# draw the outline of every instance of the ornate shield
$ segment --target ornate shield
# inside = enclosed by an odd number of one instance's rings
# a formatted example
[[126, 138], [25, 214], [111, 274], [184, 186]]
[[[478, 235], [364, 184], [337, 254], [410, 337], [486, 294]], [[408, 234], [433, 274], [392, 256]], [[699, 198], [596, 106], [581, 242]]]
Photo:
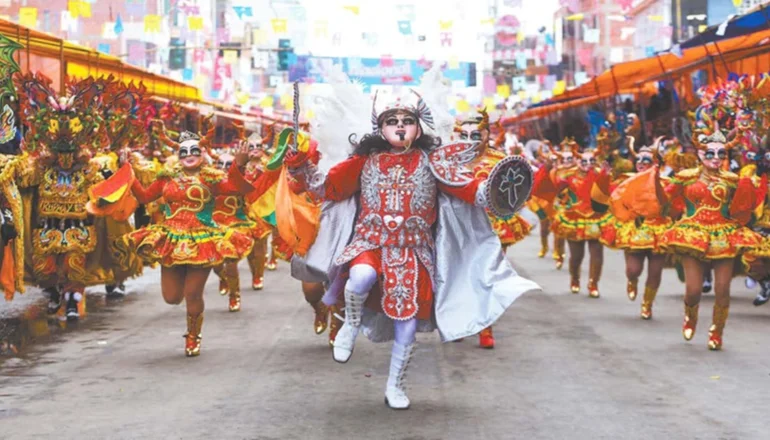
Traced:
[[509, 156], [499, 162], [492, 170], [486, 184], [486, 197], [490, 211], [500, 217], [507, 217], [512, 215], [522, 208], [529, 198], [533, 184], [533, 171], [526, 159], [521, 156]]

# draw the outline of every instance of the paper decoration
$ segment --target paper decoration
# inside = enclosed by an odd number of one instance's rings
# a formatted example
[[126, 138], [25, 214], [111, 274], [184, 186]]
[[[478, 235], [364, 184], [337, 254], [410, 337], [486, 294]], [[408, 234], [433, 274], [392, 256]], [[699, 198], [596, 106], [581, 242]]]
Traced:
[[276, 19], [271, 19], [271, 23], [272, 29], [275, 34], [285, 34], [287, 31], [287, 21], [286, 19], [278, 18], [274, 18]]
[[264, 109], [268, 108], [272, 108], [274, 105], [274, 99], [273, 97], [268, 95], [269, 96], [266, 96], [260, 101], [259, 106]]
[[541, 102], [541, 96], [539, 92], [532, 96], [531, 100], [533, 104], [537, 104], [537, 103]]
[[251, 6], [233, 6], [233, 8], [237, 15], [240, 20], [244, 17], [253, 17], [253, 10]]
[[108, 43], [99, 43], [98, 46], [97, 50], [102, 53], [107, 54], [109, 54], [111, 49], [111, 45]]
[[259, 45], [264, 44], [267, 40], [267, 35], [265, 31], [261, 29], [253, 29], [252, 34], [252, 44]]
[[488, 110], [486, 111], [490, 111], [495, 109], [496, 108], [495, 99], [490, 97], [486, 97], [483, 99], [482, 106], [484, 108]]
[[734, 7], [738, 8], [743, 4], [743, 0], [732, 0], [732, 5], [733, 3]]
[[311, 108], [308, 108], [305, 112], [305, 118], [306, 120], [310, 120], [314, 119], [315, 114]]
[[443, 31], [447, 31], [452, 29], [453, 25], [453, 21], [451, 20], [445, 21], [439, 20], [439, 25], [441, 30]]
[[458, 113], [465, 113], [469, 112], [471, 108], [470, 104], [466, 100], [462, 99], [458, 99], [455, 104], [455, 108]]
[[161, 30], [161, 17], [158, 15], [151, 14], [144, 17], [144, 31], [147, 33], [159, 33]]
[[399, 32], [403, 35], [411, 35], [412, 33], [412, 22], [409, 20], [399, 20], [398, 22], [398, 26]]
[[526, 77], [524, 76], [516, 76], [512, 78], [512, 87], [515, 91], [524, 89], [526, 86]]
[[224, 62], [227, 64], [234, 64], [238, 62], [238, 52], [235, 50], [224, 50], [223, 53]]
[[37, 25], [37, 8], [33, 7], [20, 7], [19, 10], [19, 25], [30, 28], [35, 28]]
[[199, 16], [188, 16], [187, 19], [188, 29], [192, 31], [202, 31], [204, 27], [204, 24], [203, 17]]
[[358, 16], [360, 14], [360, 10], [359, 6], [355, 5], [346, 5], [348, 6], [343, 6], [343, 10], [344, 9], [350, 12], [354, 15]]
[[126, 0], [126, 11], [129, 16], [138, 17], [144, 16], [146, 9], [145, 4], [145, 0]]
[[552, 90], [552, 92], [554, 96], [562, 94], [566, 89], [566, 83], [564, 80], [560, 80], [558, 81], [557, 81]]
[[448, 68], [451, 69], [458, 69], [460, 64], [459, 61], [458, 57], [454, 56], [451, 56], [448, 62]]
[[440, 38], [440, 42], [442, 47], [451, 47], [452, 45], [452, 33], [450, 32], [442, 32]]
[[205, 55], [205, 51], [202, 49], [194, 49], [193, 52], [193, 63], [200, 63], [204, 62]]
[[582, 13], [577, 13], [579, 14], [574, 14], [566, 17], [566, 20], [571, 21], [576, 21], [583, 20], [584, 16], [584, 14]]
[[511, 93], [511, 89], [509, 85], [505, 84], [501, 85], [499, 85], [498, 84], [496, 93], [503, 98], [507, 98], [509, 97]]
[[600, 40], [600, 30], [598, 29], [591, 29], [586, 27], [585, 29], [584, 27], [584, 42], [589, 43], [598, 44]]
[[75, 0], [69, 0], [68, 5], [68, 9], [70, 13], [73, 18], [91, 18], [92, 15], [91, 10], [91, 4], [85, 1]]
[[200, 15], [200, 10], [199, 6], [195, 5], [190, 5], [187, 4], [179, 6], [179, 8], [182, 12], [188, 16]]
[[555, 46], [555, 42], [552, 34], [550, 33], [546, 33], [545, 36], [545, 44], [549, 46]]
[[383, 55], [380, 60], [380, 65], [383, 67], [391, 67], [394, 65], [394, 61], [391, 55]]
[[655, 55], [655, 47], [653, 46], [646, 46], [645, 49], [645, 57], [651, 57]]
[[122, 19], [119, 13], [117, 15], [114, 27], [114, 32], [116, 35], [120, 35], [124, 32], [124, 28], [122, 20]]

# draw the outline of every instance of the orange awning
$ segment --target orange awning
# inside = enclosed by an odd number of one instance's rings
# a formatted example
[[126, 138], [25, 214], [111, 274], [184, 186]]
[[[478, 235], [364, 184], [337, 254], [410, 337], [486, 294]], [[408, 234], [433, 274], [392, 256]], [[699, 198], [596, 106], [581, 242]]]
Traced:
[[[150, 94], [180, 101], [200, 101], [201, 97], [200, 91], [195, 87], [145, 70], [125, 63], [119, 58], [85, 47], [74, 44], [53, 35], [27, 28], [6, 20], [0, 19], [0, 33], [24, 46], [17, 52], [20, 67], [26, 72], [41, 64], [34, 60], [39, 57], [58, 61], [58, 69], [54, 72], [60, 74], [59, 78], [52, 78], [57, 88], [61, 83], [63, 73], [77, 78], [106, 76], [111, 74], [125, 82], [143, 82]], [[52, 72], [44, 71], [43, 74], [50, 77]], [[66, 66], [62, 72], [61, 63]]]
[[532, 108], [517, 116], [503, 121], [505, 125], [541, 117], [563, 109], [589, 104], [621, 94], [640, 92], [652, 82], [667, 79], [675, 80], [691, 72], [708, 66], [719, 75], [726, 78], [728, 71], [752, 74], [757, 74], [768, 71], [768, 52], [770, 52], [770, 30], [765, 30], [760, 32], [687, 49], [678, 57], [671, 53], [659, 54], [648, 58], [617, 64], [585, 84], [556, 97], [546, 105]]

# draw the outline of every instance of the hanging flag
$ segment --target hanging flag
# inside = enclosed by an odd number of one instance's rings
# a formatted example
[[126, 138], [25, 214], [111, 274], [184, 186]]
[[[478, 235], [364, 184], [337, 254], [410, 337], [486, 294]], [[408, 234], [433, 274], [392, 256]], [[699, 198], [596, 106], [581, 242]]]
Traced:
[[456, 101], [455, 106], [455, 110], [459, 113], [466, 113], [470, 111], [470, 105], [467, 100], [462, 99], [460, 99]]
[[577, 13], [579, 14], [574, 14], [566, 17], [566, 20], [571, 21], [578, 21], [583, 19], [584, 18], [584, 14], [582, 13]]
[[109, 43], [99, 43], [98, 46], [97, 50], [102, 53], [106, 54], [110, 54], [111, 46]]
[[441, 30], [446, 31], [451, 30], [453, 26], [453, 22], [454, 21], [450, 20], [445, 21], [439, 20], [439, 25]]
[[459, 67], [459, 60], [457, 56], [451, 56], [448, 62], [448, 68], [451, 69], [458, 69]]
[[252, 32], [252, 44], [257, 45], [264, 44], [267, 40], [267, 36], [265, 31], [261, 29], [253, 29]]
[[187, 17], [188, 25], [188, 29], [191, 31], [202, 31], [204, 26], [203, 17], [199, 16], [189, 16]]
[[162, 26], [161, 22], [161, 18], [159, 15], [151, 14], [144, 17], [144, 31], [147, 33], [157, 33], [161, 32]]
[[404, 35], [411, 35], [412, 33], [412, 22], [409, 20], [399, 20], [398, 23], [398, 28], [400, 33]]
[[68, 9], [70, 13], [73, 18], [78, 18], [80, 17], [85, 18], [89, 18], [92, 16], [91, 11], [91, 4], [85, 1], [77, 0], [68, 0]]
[[566, 88], [566, 83], [564, 80], [561, 80], [557, 81], [553, 88], [552, 92], [554, 96], [559, 95], [565, 92]]
[[243, 19], [243, 17], [253, 17], [253, 10], [251, 6], [232, 6], [235, 11], [239, 19]]
[[193, 54], [193, 63], [200, 63], [204, 62], [205, 54], [204, 50], [202, 49], [194, 49]]
[[193, 70], [192, 68], [187, 68], [183, 69], [183, 80], [186, 81], [192, 81], [194, 77]]
[[277, 34], [285, 34], [287, 31], [287, 20], [281, 18], [271, 19], [271, 25], [274, 33]]
[[124, 32], [124, 28], [121, 16], [118, 14], [115, 21], [114, 30], [115, 34], [118, 35], [122, 34]]
[[19, 10], [19, 25], [30, 28], [35, 28], [37, 25], [37, 8], [33, 7], [20, 7]]
[[355, 5], [346, 5], [348, 6], [343, 6], [343, 10], [344, 9], [350, 12], [354, 15], [356, 15], [356, 16], [360, 14], [360, 10], [359, 6]]
[[509, 85], [505, 84], [503, 84], [497, 86], [497, 95], [498, 95], [504, 99], [509, 97], [511, 93], [511, 89]]

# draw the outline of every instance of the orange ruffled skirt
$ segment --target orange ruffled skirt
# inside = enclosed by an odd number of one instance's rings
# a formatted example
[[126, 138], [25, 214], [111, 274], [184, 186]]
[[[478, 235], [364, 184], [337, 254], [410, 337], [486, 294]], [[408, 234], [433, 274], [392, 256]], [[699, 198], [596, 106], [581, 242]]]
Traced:
[[127, 234], [117, 240], [116, 245], [122, 265], [128, 264], [132, 258], [139, 258], [150, 264], [157, 263], [165, 267], [184, 265], [192, 265], [202, 267], [214, 267], [229, 261], [238, 261], [250, 253], [254, 243], [252, 236], [244, 233], [235, 228], [225, 230], [211, 227], [201, 227], [184, 230], [173, 229], [161, 224], [149, 226]]
[[557, 237], [572, 241], [601, 240], [603, 229], [609, 226], [614, 220], [613, 216], [609, 213], [600, 214], [596, 213], [591, 216], [587, 217], [576, 212], [565, 210], [561, 210], [556, 213], [552, 222], [551, 229]]
[[747, 250], [742, 257], [744, 265], [747, 269], [747, 275], [756, 280], [764, 280], [770, 278], [770, 234], [766, 235], [763, 230], [760, 244], [751, 249]]
[[661, 249], [666, 252], [681, 255], [691, 256], [701, 260], [710, 260], [734, 258], [753, 248], [759, 246], [762, 242], [762, 236], [748, 228], [731, 221], [721, 221], [706, 225], [689, 218], [685, 218], [676, 223], [662, 236]]
[[612, 248], [630, 251], [644, 251], [651, 250], [653, 253], [660, 254], [665, 252], [661, 247], [663, 236], [671, 227], [673, 223], [669, 218], [663, 217], [656, 217], [658, 218], [645, 219], [639, 222], [632, 221], [628, 222], [621, 222], [617, 221], [609, 225], [603, 229], [601, 240], [603, 244]]
[[489, 215], [490, 221], [494, 231], [499, 238], [503, 246], [508, 246], [516, 243], [522, 240], [530, 233], [532, 226], [518, 214], [517, 214], [505, 219], [493, 215]]

